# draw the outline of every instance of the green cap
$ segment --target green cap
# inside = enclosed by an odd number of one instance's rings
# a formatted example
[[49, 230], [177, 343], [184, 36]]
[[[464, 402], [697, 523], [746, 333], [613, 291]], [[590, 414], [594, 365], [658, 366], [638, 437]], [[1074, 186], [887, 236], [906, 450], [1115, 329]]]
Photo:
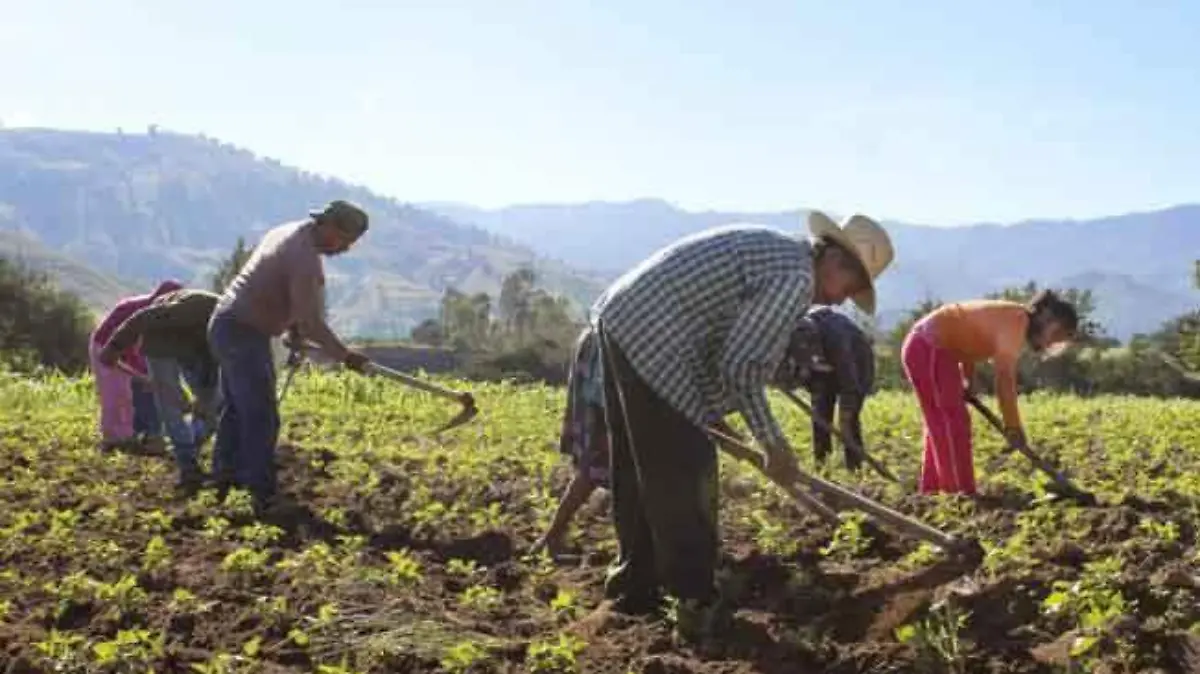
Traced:
[[359, 237], [367, 231], [369, 218], [361, 208], [345, 200], [333, 200], [322, 210], [309, 212], [310, 217], [320, 224], [326, 224], [334, 227], [343, 233], [355, 238]]

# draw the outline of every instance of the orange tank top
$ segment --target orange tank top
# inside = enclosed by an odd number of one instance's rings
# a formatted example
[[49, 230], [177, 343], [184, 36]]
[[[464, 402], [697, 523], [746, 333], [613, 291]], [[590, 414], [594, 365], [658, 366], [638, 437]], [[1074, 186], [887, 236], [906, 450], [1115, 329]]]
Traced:
[[995, 368], [996, 392], [1006, 428], [1020, 428], [1020, 419], [1017, 405], [1016, 372], [1018, 360], [1025, 346], [1029, 317], [1026, 307], [1019, 303], [1002, 300], [974, 300], [944, 305], [929, 314], [926, 319], [934, 340], [939, 346], [954, 355], [964, 366], [964, 373], [969, 377], [975, 363], [990, 360]]

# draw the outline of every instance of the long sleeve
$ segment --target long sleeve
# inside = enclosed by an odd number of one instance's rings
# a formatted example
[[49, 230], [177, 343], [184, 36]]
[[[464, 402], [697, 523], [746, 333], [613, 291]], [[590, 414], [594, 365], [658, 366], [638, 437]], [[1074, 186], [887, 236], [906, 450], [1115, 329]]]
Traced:
[[291, 275], [289, 286], [290, 299], [295, 321], [294, 326], [299, 333], [302, 339], [314, 342], [331, 358], [341, 362], [348, 354], [349, 350], [331, 330], [326, 323], [322, 311], [324, 289], [320, 271], [303, 269], [294, 271]]
[[756, 439], [765, 446], [775, 448], [786, 446], [786, 438], [770, 410], [766, 387], [784, 354], [791, 329], [803, 313], [811, 298], [811, 278], [805, 270], [794, 274], [781, 275], [764, 279], [761, 284], [744, 303], [728, 338], [721, 360], [721, 370], [726, 385]]

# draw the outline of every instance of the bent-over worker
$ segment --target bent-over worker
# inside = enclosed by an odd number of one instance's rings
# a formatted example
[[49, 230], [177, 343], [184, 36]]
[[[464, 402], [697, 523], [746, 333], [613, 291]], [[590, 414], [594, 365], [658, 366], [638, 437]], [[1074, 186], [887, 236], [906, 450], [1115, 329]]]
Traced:
[[639, 613], [656, 611], [663, 589], [680, 600], [678, 626], [684, 636], [708, 633], [727, 617], [718, 605], [714, 577], [718, 554], [716, 447], [707, 430], [733, 411], [740, 412], [766, 454], [766, 469], [785, 482], [796, 478], [796, 459], [770, 409], [765, 388], [772, 384], [794, 328], [811, 303], [838, 304], [850, 297], [869, 314], [875, 312], [874, 281], [893, 259], [890, 239], [880, 225], [862, 215], [852, 216], [843, 227], [815, 211], [808, 218], [813, 239], [755, 225], [732, 225], [699, 232], [656, 252], [609, 287], [594, 308], [601, 347], [605, 406], [611, 435], [613, 511], [620, 552], [607, 580], [606, 594], [617, 611]]
[[327, 356], [355, 370], [362, 370], [369, 359], [345, 346], [327, 325], [323, 311], [325, 278], [321, 257], [344, 253], [368, 230], [368, 214], [347, 201], [335, 200], [323, 210], [310, 212], [305, 220], [277, 226], [266, 233], [217, 304], [208, 328], [209, 341], [220, 366], [222, 395], [225, 403], [219, 422], [214, 451], [214, 475], [220, 485], [247, 488], [253, 495], [256, 511], [262, 514], [275, 499], [277, 489], [274, 459], [280, 423], [276, 392], [276, 373], [269, 340], [288, 332], [291, 344], [315, 343]]
[[[786, 364], [814, 358], [816, 365], [784, 367], [778, 386], [786, 390], [805, 388], [811, 395], [813, 416], [811, 429], [814, 455], [818, 463], [824, 464], [832, 448], [830, 429], [834, 423], [835, 411], [838, 418], [837, 428], [858, 448], [864, 448], [861, 415], [866, 398], [873, 392], [875, 372], [874, 350], [870, 338], [852, 319], [828, 306], [818, 306], [809, 311], [793, 335]], [[853, 472], [860, 471], [863, 460], [859, 453], [843, 443], [845, 466]]]
[[[117, 329], [102, 350], [101, 361], [109, 363], [130, 346], [139, 342], [149, 370], [154, 397], [173, 449], [179, 473], [179, 487], [195, 487], [203, 477], [197, 461], [199, 448], [213, 427], [219, 410], [219, 380], [217, 363], [208, 344], [207, 326], [219, 299], [219, 295], [199, 289], [181, 289], [161, 295], [126, 319]], [[184, 418], [188, 409], [181, 379], [187, 383], [195, 402], [191, 425]]]

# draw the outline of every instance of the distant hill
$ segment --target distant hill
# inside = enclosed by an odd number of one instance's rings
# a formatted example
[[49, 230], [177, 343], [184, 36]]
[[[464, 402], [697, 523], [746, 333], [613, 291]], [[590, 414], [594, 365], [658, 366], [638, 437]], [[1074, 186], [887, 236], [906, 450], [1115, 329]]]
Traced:
[[11, 260], [24, 267], [45, 273], [61, 288], [78, 296], [89, 308], [98, 313], [105, 311], [121, 298], [147, 291], [135, 284], [98, 271], [75, 259], [49, 249], [25, 234], [9, 231], [0, 231], [0, 258]]
[[[1054, 286], [1076, 285], [1093, 290], [1099, 301], [1098, 312], [1110, 334], [1125, 339], [1134, 332], [1155, 330], [1160, 322], [1200, 304], [1200, 296], [1190, 284], [1193, 261], [1200, 256], [1200, 205], [1186, 205], [1164, 210], [1085, 221], [1030, 221], [1009, 225], [981, 224], [947, 228], [884, 221], [897, 249], [897, 260], [879, 289], [880, 323], [884, 328], [921, 300], [931, 297], [952, 300], [974, 297], [1033, 279]], [[534, 247], [537, 251], [581, 268], [597, 269], [610, 278], [633, 265], [654, 250], [683, 235], [716, 225], [740, 221], [761, 223], [796, 231], [804, 230], [806, 210], [764, 213], [688, 212], [655, 198], [617, 203], [598, 202], [556, 205], [524, 205], [488, 211], [461, 204], [426, 204], [428, 208], [464, 223], [471, 223]]]
[[542, 286], [587, 304], [603, 286], [595, 276], [580, 273], [490, 232], [370, 192], [366, 189], [299, 170], [209, 138], [162, 132], [101, 134], [47, 130], [0, 130], [0, 232], [20, 233], [56, 254], [59, 266], [74, 258], [96, 271], [92, 281], [82, 282], [87, 297], [103, 298], [112, 292], [111, 277], [127, 279], [140, 290], [167, 276], [206, 286], [209, 273], [242, 235], [252, 245], [268, 227], [305, 216], [307, 210], [339, 197], [360, 202], [372, 216], [372, 230], [350, 254], [328, 263], [330, 316], [337, 329], [356, 336], [387, 337], [406, 335], [413, 325], [435, 313], [442, 291], [451, 285], [468, 292], [498, 293], [501, 278], [524, 263], [538, 270]]

